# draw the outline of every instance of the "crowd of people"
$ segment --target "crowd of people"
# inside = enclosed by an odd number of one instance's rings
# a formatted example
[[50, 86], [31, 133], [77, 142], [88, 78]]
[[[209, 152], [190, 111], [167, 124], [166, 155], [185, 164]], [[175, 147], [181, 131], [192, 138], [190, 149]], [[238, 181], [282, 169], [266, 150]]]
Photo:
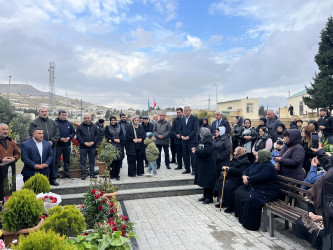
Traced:
[[[114, 145], [118, 153], [116, 158], [110, 166], [110, 177], [119, 180], [123, 161], [126, 155], [128, 167], [128, 176], [133, 177], [144, 175], [147, 166], [146, 176], [156, 177], [162, 161], [161, 153], [164, 152], [164, 164], [167, 170], [171, 170], [171, 162], [176, 164], [175, 170], [183, 170], [181, 174], [191, 174], [195, 176], [195, 183], [203, 188], [203, 195], [199, 200], [206, 204], [212, 203], [215, 195], [219, 202], [216, 207], [224, 206], [226, 213], [234, 213], [244, 227], [250, 230], [259, 230], [262, 206], [267, 202], [276, 200], [280, 194], [278, 175], [287, 177], [313, 184], [318, 183], [328, 183], [330, 179], [325, 179], [331, 169], [328, 163], [332, 161], [320, 147], [313, 148], [312, 139], [313, 133], [317, 133], [323, 142], [333, 143], [333, 119], [326, 108], [320, 109], [320, 117], [318, 121], [311, 119], [305, 127], [302, 120], [294, 119], [288, 127], [278, 119], [273, 110], [268, 110], [267, 116], [259, 119], [259, 124], [255, 129], [250, 119], [237, 116], [231, 125], [221, 112], [215, 112], [215, 120], [210, 124], [207, 118], [196, 118], [189, 106], [176, 109], [177, 116], [170, 122], [166, 118], [166, 113], [154, 114], [151, 121], [148, 116], [133, 116], [129, 121], [125, 114], [119, 114], [119, 122], [116, 116], [111, 116], [109, 125], [104, 126], [105, 122], [102, 118], [95, 125], [91, 120], [90, 114], [83, 115], [83, 121], [75, 130], [73, 124], [67, 120], [66, 110], [60, 110], [57, 119], [53, 120], [48, 117], [48, 111], [46, 107], [39, 108], [39, 116], [30, 123], [29, 130], [31, 138], [21, 144], [21, 158], [24, 163], [22, 174], [25, 182], [37, 172], [48, 176], [51, 185], [59, 186], [57, 179], [61, 156], [63, 161], [65, 177], [73, 179], [69, 172], [71, 147], [71, 140], [76, 136], [80, 146], [81, 179], [86, 180], [86, 164], [88, 159], [90, 178], [96, 178], [94, 167], [95, 163], [96, 151], [103, 141]], [[2, 162], [18, 161], [20, 153], [15, 143], [8, 136], [8, 125], [0, 123], [0, 156]], [[329, 216], [333, 210], [323, 212], [317, 216]], [[331, 223], [331, 218], [326, 222]]]

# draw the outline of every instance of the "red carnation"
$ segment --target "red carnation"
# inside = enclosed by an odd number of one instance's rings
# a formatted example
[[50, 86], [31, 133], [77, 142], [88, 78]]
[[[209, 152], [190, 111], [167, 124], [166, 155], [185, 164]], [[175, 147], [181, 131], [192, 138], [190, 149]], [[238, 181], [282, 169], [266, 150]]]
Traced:
[[114, 212], [114, 209], [111, 209], [110, 212], [110, 214], [114, 214], [115, 210]]
[[126, 228], [126, 225], [122, 225], [121, 228], [123, 230], [127, 229]]
[[125, 231], [122, 231], [122, 236], [125, 237]]
[[103, 193], [105, 192], [101, 191], [101, 195], [105, 194]]
[[84, 205], [80, 206], [83, 208], [84, 208]]
[[84, 232], [82, 235], [82, 236], [86, 236]]
[[103, 207], [101, 206], [96, 207], [98, 208], [98, 211], [102, 211]]
[[123, 220], [128, 221], [128, 217], [124, 216], [125, 215], [120, 215], [120, 216]]
[[112, 231], [118, 231], [118, 227], [114, 226], [112, 229]]
[[98, 193], [96, 196], [95, 194], [95, 199], [99, 199], [101, 197]]
[[114, 204], [111, 202], [109, 203], [110, 207], [113, 207]]
[[91, 193], [94, 194], [96, 193], [96, 190], [92, 190]]
[[104, 198], [102, 201], [103, 205], [106, 201]]
[[110, 216], [109, 221], [114, 221], [114, 219], [115, 218], [111, 217]]

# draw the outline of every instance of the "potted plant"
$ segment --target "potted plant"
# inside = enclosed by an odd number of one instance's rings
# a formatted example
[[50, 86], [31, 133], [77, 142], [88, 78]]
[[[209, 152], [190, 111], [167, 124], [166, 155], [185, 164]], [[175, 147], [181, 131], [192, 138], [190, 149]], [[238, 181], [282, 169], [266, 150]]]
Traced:
[[20, 234], [29, 234], [29, 232], [37, 230], [42, 224], [45, 220], [40, 218], [44, 211], [43, 200], [37, 199], [35, 193], [31, 190], [27, 189], [23, 189], [13, 193], [13, 194], [4, 205], [4, 209], [1, 214], [1, 220], [3, 227], [3, 233], [5, 241], [7, 247], [13, 240], [17, 240]]
[[97, 162], [96, 165], [99, 165], [99, 174], [104, 176], [105, 172], [114, 160], [116, 160], [119, 154], [116, 147], [110, 143], [105, 143], [105, 141], [104, 139], [102, 143], [98, 149], [98, 160], [101, 162]]
[[39, 173], [37, 173], [24, 183], [22, 189], [28, 189], [32, 190], [36, 194], [42, 193], [46, 193], [50, 191], [50, 186], [48, 178], [46, 176]]
[[70, 250], [77, 249], [76, 246], [70, 245], [69, 241], [65, 238], [60, 236], [59, 234], [52, 231], [53, 230], [46, 231], [42, 230], [38, 230], [38, 231], [30, 233], [27, 237], [21, 236], [20, 236], [19, 240], [19, 244], [16, 246], [11, 245], [13, 250], [26, 249], [53, 249]]
[[63, 207], [61, 206], [57, 206], [49, 210], [49, 215], [46, 219], [41, 229], [50, 230], [60, 234], [62, 236], [70, 237], [74, 237], [81, 233], [85, 231], [86, 227], [85, 219], [83, 215], [77, 207], [73, 205], [67, 205]]

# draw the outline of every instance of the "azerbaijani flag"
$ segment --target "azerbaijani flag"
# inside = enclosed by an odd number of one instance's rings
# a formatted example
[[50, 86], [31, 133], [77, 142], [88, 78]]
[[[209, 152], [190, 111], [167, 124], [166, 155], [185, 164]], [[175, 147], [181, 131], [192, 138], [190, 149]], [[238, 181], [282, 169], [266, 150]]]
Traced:
[[155, 98], [154, 100], [154, 109], [157, 105], [155, 101]]

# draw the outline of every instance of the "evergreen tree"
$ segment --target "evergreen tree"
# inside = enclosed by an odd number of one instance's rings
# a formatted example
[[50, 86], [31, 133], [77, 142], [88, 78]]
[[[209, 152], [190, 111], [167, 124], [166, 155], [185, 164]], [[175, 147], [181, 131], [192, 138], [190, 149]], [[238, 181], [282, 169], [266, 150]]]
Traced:
[[313, 79], [313, 83], [311, 83], [311, 87], [306, 87], [307, 92], [310, 97], [303, 97], [304, 103], [309, 107], [313, 109], [324, 107], [328, 107], [331, 111], [333, 107], [333, 17], [329, 17], [325, 28], [321, 32], [321, 40], [319, 43], [319, 48], [318, 53], [315, 57], [315, 61], [318, 65], [319, 71]]
[[9, 100], [2, 97], [0, 97], [0, 123], [4, 123], [9, 124], [12, 120], [13, 118], [17, 116], [17, 115], [15, 112], [15, 108], [14, 106], [10, 104]]
[[109, 109], [108, 108], [105, 115], [105, 119], [108, 120], [109, 120], [109, 119], [111, 115], [111, 110]]

